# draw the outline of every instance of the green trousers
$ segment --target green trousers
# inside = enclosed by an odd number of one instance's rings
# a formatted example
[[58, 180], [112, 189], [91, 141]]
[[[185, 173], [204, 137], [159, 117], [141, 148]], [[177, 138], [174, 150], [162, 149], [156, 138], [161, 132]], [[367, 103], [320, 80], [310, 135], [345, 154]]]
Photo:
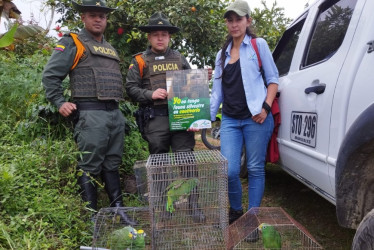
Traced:
[[123, 115], [119, 109], [115, 110], [84, 110], [80, 111], [79, 121], [77, 123], [74, 130], [74, 137], [81, 155], [78, 160], [78, 168], [91, 174], [98, 175], [102, 170], [109, 171], [116, 171], [122, 162], [122, 157], [124, 145], [124, 136], [125, 120]]
[[195, 145], [194, 132], [180, 131], [175, 131], [171, 132], [169, 129], [169, 120], [168, 116], [157, 116], [151, 119], [150, 119], [145, 128], [145, 139], [147, 140], [149, 148], [149, 152], [152, 154], [157, 154], [166, 153], [170, 152], [170, 147], [173, 152], [188, 151], [192, 151]]

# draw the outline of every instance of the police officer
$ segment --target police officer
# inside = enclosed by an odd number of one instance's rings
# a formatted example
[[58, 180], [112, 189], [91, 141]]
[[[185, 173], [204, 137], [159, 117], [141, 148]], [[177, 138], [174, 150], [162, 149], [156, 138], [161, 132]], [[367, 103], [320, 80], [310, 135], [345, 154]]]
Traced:
[[[138, 102], [141, 110], [146, 110], [144, 128], [139, 128], [143, 131], [143, 137], [148, 143], [150, 154], [158, 154], [171, 152], [192, 152], [195, 145], [194, 131], [170, 131], [169, 126], [169, 122], [167, 100], [168, 94], [166, 90], [166, 71], [190, 69], [190, 66], [186, 58], [177, 51], [169, 48], [171, 34], [178, 32], [179, 28], [170, 24], [168, 19], [162, 12], [157, 12], [151, 16], [147, 25], [138, 27], [140, 30], [146, 32], [150, 46], [143, 52], [136, 54], [132, 59], [126, 79], [126, 91], [129, 97], [134, 101]], [[199, 209], [197, 203], [198, 197], [196, 193], [190, 196], [190, 205], [194, 221], [201, 222], [205, 220], [205, 217]]]
[[[81, 19], [85, 27], [77, 34], [72, 33], [66, 34], [58, 43], [44, 70], [42, 82], [46, 92], [47, 99], [57, 106], [60, 114], [65, 117], [75, 119], [74, 138], [77, 143], [79, 151], [82, 152], [78, 162], [78, 182], [80, 186], [83, 200], [89, 203], [88, 207], [97, 211], [97, 178], [100, 176], [105, 185], [105, 189], [108, 195], [111, 207], [123, 207], [122, 195], [118, 168], [121, 164], [124, 144], [124, 128], [125, 124], [123, 115], [119, 109], [118, 101], [123, 100], [123, 84], [118, 55], [115, 49], [102, 37], [107, 24], [107, 14], [115, 9], [106, 7], [105, 0], [83, 0], [81, 5], [73, 1], [73, 7], [81, 13]], [[72, 102], [66, 102], [63, 93], [62, 80], [69, 74]], [[134, 225], [137, 223], [131, 219], [121, 210], [117, 208], [117, 212], [125, 223]]]

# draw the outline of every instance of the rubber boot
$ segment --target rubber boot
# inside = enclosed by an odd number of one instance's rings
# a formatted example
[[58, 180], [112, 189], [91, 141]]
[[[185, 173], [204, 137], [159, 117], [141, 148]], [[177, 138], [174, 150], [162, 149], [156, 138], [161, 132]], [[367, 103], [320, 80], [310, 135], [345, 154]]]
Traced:
[[229, 216], [229, 224], [231, 224], [238, 219], [243, 215], [243, 210], [235, 210], [231, 208], [230, 207]]
[[92, 180], [96, 177], [92, 175], [88, 176], [84, 171], [82, 175], [78, 177], [78, 183], [80, 186], [80, 191], [82, 199], [84, 202], [88, 202], [90, 203], [86, 206], [89, 208], [95, 211], [97, 211], [97, 185], [95, 184], [95, 180]]
[[84, 171], [82, 175], [78, 177], [78, 183], [80, 187], [80, 193], [83, 201], [86, 202], [90, 202], [85, 206], [90, 210], [91, 210], [92, 214], [90, 219], [93, 224], [95, 224], [96, 220], [97, 208], [97, 186], [95, 182], [96, 180], [96, 176], [92, 175], [93, 174], [88, 175]]
[[[122, 198], [122, 194], [120, 184], [120, 179], [118, 171], [102, 171], [102, 179], [105, 184], [105, 189], [108, 195], [110, 201], [110, 205], [111, 207], [120, 208], [124, 207], [124, 206]], [[122, 209], [118, 209], [116, 212], [121, 218], [124, 223], [132, 226], [137, 225], [136, 221], [131, 219]]]
[[189, 209], [192, 218], [195, 223], [204, 223], [206, 219], [205, 215], [203, 213], [199, 207], [198, 202], [199, 195], [194, 189], [189, 197], [189, 205], [190, 211]]

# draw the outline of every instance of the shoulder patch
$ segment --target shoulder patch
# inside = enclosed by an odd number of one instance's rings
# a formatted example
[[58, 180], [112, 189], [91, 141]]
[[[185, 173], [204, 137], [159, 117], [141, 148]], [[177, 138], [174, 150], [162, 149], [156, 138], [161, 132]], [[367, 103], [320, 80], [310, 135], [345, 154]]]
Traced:
[[53, 49], [56, 50], [63, 52], [65, 50], [65, 46], [61, 44], [59, 44]]
[[134, 64], [130, 64], [129, 69], [130, 70], [133, 68]]
[[72, 38], [69, 34], [65, 34], [57, 43], [57, 44], [54, 49], [55, 50], [63, 52], [66, 49], [71, 47], [69, 46], [73, 43], [73, 39]]

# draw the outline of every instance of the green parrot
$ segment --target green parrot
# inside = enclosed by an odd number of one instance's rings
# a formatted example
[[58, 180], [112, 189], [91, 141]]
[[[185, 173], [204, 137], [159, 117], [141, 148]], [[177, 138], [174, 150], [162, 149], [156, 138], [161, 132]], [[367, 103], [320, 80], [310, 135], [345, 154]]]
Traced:
[[166, 210], [171, 213], [176, 210], [174, 209], [173, 203], [181, 198], [181, 197], [189, 195], [190, 192], [196, 187], [198, 183], [198, 179], [196, 178], [192, 178], [188, 179], [179, 179], [174, 181], [166, 188], [167, 194], [167, 199]]
[[262, 223], [259, 227], [259, 229], [262, 233], [262, 235], [263, 245], [265, 249], [281, 249], [282, 244], [281, 240], [281, 236], [279, 232], [277, 231], [276, 231], [275, 227], [271, 225], [266, 223]]
[[110, 238], [110, 249], [113, 250], [117, 250], [132, 249], [132, 247], [134, 243], [134, 239], [135, 239], [137, 235], [137, 231], [133, 228], [131, 226], [127, 226], [120, 229], [113, 231]]

